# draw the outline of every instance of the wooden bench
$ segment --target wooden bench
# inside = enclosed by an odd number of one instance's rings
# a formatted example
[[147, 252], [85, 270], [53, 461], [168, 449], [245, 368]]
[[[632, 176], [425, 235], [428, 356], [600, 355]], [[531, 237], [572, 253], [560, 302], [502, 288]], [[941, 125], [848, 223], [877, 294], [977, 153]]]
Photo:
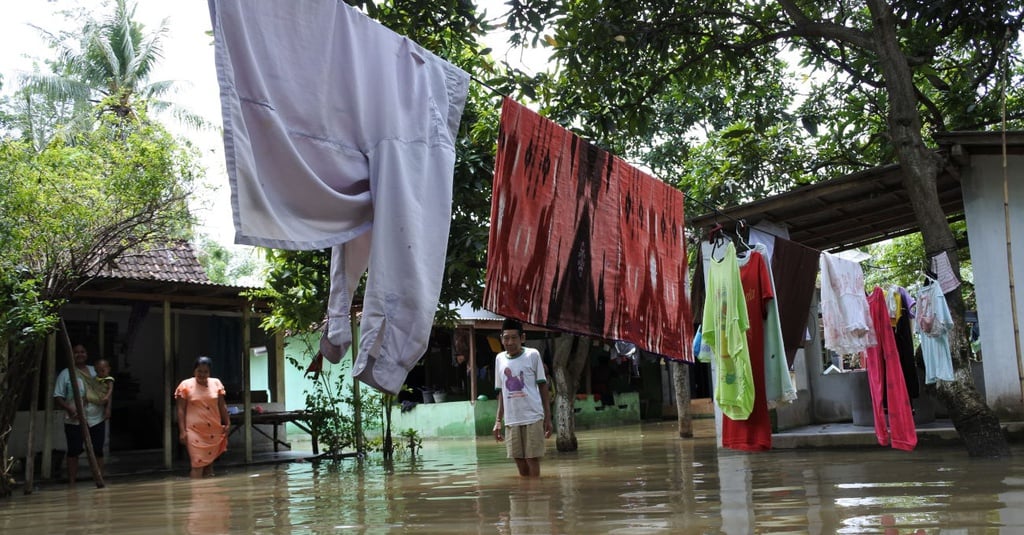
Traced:
[[[319, 455], [318, 440], [310, 421], [311, 416], [306, 410], [269, 412], [259, 413], [255, 412], [251, 414], [251, 428], [273, 441], [275, 452], [279, 451], [279, 445], [291, 449], [291, 444], [279, 439], [278, 426], [288, 423], [293, 423], [302, 430], [310, 434], [312, 441], [312, 447], [314, 455]], [[231, 428], [229, 432], [229, 436], [239, 429], [244, 423], [244, 413], [230, 414]], [[260, 425], [273, 425], [273, 436], [268, 434], [257, 426]]]

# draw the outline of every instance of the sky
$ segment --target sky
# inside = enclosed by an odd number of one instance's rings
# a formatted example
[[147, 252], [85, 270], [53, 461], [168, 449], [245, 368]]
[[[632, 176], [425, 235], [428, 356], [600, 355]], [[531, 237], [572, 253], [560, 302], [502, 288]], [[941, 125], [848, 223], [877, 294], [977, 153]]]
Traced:
[[[216, 124], [221, 125], [219, 90], [217, 85], [212, 40], [206, 33], [211, 27], [207, 0], [185, 0], [165, 1], [137, 0], [135, 19], [144, 24], [147, 31], [154, 31], [165, 19], [168, 31], [162, 39], [163, 55], [150, 78], [150, 82], [169, 80], [176, 82], [179, 91], [168, 99]], [[81, 25], [58, 14], [62, 10], [84, 7], [100, 16], [113, 11], [111, 7], [104, 8], [105, 0], [3, 0], [4, 17], [0, 17], [0, 71], [3, 75], [4, 91], [8, 92], [16, 86], [19, 73], [31, 72], [34, 58], [38, 60], [53, 57], [34, 25], [52, 31], [58, 29], [72, 30]], [[230, 192], [223, 157], [223, 145], [219, 132], [197, 132], [166, 119], [165, 124], [177, 135], [189, 137], [201, 150], [207, 177], [191, 207], [200, 221], [200, 232], [233, 250], [234, 229], [230, 204]], [[503, 13], [502, 0], [477, 0], [491, 14]], [[497, 34], [487, 39], [488, 45], [498, 52], [505, 49], [502, 34]], [[509, 54], [510, 61], [519, 55]]]

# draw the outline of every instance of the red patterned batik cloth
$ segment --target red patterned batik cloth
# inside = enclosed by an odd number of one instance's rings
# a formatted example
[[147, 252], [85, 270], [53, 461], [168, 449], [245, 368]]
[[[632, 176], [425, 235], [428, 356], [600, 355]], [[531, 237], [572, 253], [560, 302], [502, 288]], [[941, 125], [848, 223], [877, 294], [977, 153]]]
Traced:
[[503, 103], [494, 178], [484, 307], [498, 314], [558, 330], [633, 343], [644, 350], [673, 359], [692, 361], [692, 324], [685, 286], [687, 270], [684, 225], [684, 194], [506, 97]]

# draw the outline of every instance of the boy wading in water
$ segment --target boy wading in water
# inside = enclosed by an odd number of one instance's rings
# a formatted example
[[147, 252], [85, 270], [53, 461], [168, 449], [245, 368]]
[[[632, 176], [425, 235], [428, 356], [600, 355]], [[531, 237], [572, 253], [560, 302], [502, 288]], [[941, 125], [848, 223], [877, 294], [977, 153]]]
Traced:
[[505, 350], [497, 355], [495, 362], [495, 387], [498, 392], [498, 398], [496, 421], [493, 430], [496, 440], [505, 441], [508, 457], [514, 459], [520, 475], [526, 477], [540, 477], [540, 459], [544, 454], [546, 438], [550, 437], [552, 430], [548, 386], [541, 357], [538, 350], [522, 346], [525, 339], [522, 324], [516, 320], [505, 319], [502, 326], [501, 343]]

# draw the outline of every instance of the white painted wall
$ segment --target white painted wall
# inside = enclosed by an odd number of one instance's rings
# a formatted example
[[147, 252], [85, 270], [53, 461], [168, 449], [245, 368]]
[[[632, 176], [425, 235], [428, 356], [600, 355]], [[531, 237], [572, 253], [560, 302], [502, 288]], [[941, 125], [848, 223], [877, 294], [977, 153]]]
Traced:
[[[1001, 155], [986, 155], [972, 154], [969, 165], [962, 169], [962, 187], [973, 265], [982, 350], [984, 384], [987, 403], [1001, 416], [1024, 416], [1018, 366], [1020, 355], [1016, 354], [1011, 304], [1003, 200], [1003, 168]], [[1024, 219], [1024, 156], [1008, 156], [1010, 232], [1016, 287], [1016, 308], [1020, 322], [1024, 322]]]

